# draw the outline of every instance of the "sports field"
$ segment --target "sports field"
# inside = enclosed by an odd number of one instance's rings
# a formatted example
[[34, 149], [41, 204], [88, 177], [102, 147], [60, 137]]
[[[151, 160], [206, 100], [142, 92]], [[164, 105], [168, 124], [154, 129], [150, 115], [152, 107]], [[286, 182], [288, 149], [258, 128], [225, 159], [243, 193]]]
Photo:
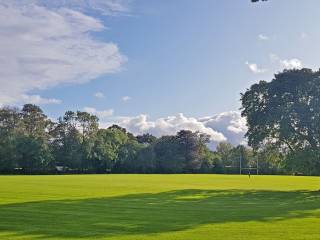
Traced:
[[320, 178], [314, 177], [260, 176], [242, 176], [220, 175], [71, 175], [67, 176], [0, 176], [0, 239], [112, 239], [190, 240], [221, 239], [227, 240], [250, 239], [268, 240], [281, 239], [320, 239], [320, 191]]

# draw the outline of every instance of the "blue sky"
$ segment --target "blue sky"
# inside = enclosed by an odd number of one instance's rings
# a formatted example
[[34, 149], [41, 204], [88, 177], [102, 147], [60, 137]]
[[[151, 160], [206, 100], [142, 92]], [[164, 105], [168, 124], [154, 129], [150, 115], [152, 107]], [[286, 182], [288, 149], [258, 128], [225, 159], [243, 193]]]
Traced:
[[[142, 0], [130, 3], [130, 16], [107, 17], [103, 18], [104, 22], [108, 29], [96, 35], [102, 41], [111, 41], [117, 44], [120, 50], [128, 59], [121, 72], [101, 77], [87, 84], [75, 86], [60, 86], [45, 93], [51, 96], [62, 99], [64, 103], [59, 106], [46, 106], [48, 110], [54, 114], [56, 110], [61, 111], [67, 108], [77, 108], [92, 105], [98, 108], [114, 108], [118, 115], [134, 115], [147, 112], [151, 117], [157, 117], [174, 114], [181, 112], [198, 117], [214, 114], [224, 111], [239, 109], [239, 93], [256, 80], [266, 75], [258, 76], [249, 71], [245, 64], [246, 61], [258, 63], [262, 66], [269, 65], [269, 54], [273, 53], [287, 59], [294, 58], [312, 60], [312, 55], [316, 55], [314, 46], [310, 49], [310, 41], [301, 39], [301, 34], [318, 34], [314, 21], [319, 18], [317, 11], [319, 4], [315, 0], [313, 4], [299, 1], [272, 1], [268, 3], [252, 4], [247, 1], [219, 1], [207, 0], [195, 1], [191, 0], [155, 1]], [[93, 92], [102, 91], [107, 97], [102, 100], [92, 98]], [[121, 97], [126, 95], [130, 96], [132, 100], [125, 103], [121, 102]], [[266, 41], [262, 41], [257, 37], [261, 34], [273, 39]], [[305, 14], [298, 14], [300, 9]]]
[[[137, 133], [147, 131], [160, 135], [175, 131], [182, 127], [206, 131], [220, 139], [232, 141], [233, 137], [227, 131], [234, 128], [238, 143], [245, 130], [245, 123], [238, 114], [240, 93], [259, 79], [270, 80], [274, 73], [285, 68], [318, 67], [320, 63], [317, 54], [319, 50], [320, 31], [317, 26], [320, 19], [318, 12], [320, 4], [319, 0], [272, 0], [254, 4], [247, 0], [134, 0], [128, 1], [122, 0], [82, 0], [66, 2], [58, 0], [53, 3], [43, 0], [26, 0], [21, 2], [12, 0], [12, 5], [0, 0], [2, 16], [9, 24], [1, 23], [0, 28], [8, 37], [0, 37], [1, 42], [15, 47], [3, 49], [2, 59], [3, 77], [0, 104], [21, 104], [25, 102], [33, 102], [40, 105], [50, 117], [56, 118], [68, 110], [85, 109], [100, 116], [101, 120], [106, 126], [112, 122], [119, 123]], [[6, 54], [11, 56], [7, 62]], [[175, 116], [172, 121], [168, 116]]]

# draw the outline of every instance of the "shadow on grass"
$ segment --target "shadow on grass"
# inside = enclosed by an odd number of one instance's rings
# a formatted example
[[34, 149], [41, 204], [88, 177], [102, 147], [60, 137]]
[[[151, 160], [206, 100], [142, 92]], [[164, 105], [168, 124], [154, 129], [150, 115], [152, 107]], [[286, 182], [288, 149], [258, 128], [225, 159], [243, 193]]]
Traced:
[[75, 200], [45, 201], [14, 204], [0, 205], [0, 232], [13, 232], [18, 235], [38, 234], [38, 238], [47, 239], [52, 237], [71, 238], [106, 237], [139, 234], [158, 233], [183, 230], [195, 227], [203, 224], [254, 221], [278, 221], [283, 219], [300, 218], [314, 215], [316, 210], [320, 210], [320, 192], [300, 191], [293, 192], [222, 190], [195, 190], [191, 189], [150, 194], [152, 193], [129, 195], [116, 197]]

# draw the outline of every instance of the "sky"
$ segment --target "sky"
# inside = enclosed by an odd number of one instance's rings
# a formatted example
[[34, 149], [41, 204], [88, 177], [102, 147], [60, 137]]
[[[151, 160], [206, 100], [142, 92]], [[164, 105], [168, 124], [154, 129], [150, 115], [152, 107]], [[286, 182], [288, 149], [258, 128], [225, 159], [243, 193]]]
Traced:
[[284, 69], [306, 67], [316, 69], [320, 66], [319, 50], [320, 30], [317, 24], [320, 20], [320, 0], [270, 0], [266, 2], [252, 3], [247, 0], [53, 0], [0, 0], [0, 105], [22, 106], [25, 102], [39, 105], [49, 117], [55, 119], [63, 114], [67, 110], [80, 110], [87, 111], [98, 116], [102, 127], [107, 127], [114, 122], [137, 134], [149, 132], [157, 136], [173, 134], [182, 129], [205, 132], [210, 135], [213, 143], [228, 141], [234, 144], [245, 143], [246, 122], [240, 115], [240, 93], [245, 91], [252, 84], [260, 80], [270, 81], [275, 73]]

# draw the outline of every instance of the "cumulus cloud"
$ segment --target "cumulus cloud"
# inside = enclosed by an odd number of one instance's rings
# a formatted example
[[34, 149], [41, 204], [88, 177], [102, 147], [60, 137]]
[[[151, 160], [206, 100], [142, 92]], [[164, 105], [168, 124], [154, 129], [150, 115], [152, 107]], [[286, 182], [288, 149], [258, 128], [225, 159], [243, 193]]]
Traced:
[[97, 110], [96, 108], [90, 107], [84, 107], [83, 109], [84, 111], [97, 116], [98, 118], [103, 119], [107, 118], [113, 115], [114, 111], [113, 109], [101, 110]]
[[291, 69], [299, 69], [303, 67], [303, 65], [302, 61], [296, 58], [286, 59], [282, 59], [278, 56], [275, 54], [270, 54], [270, 57], [271, 61], [278, 63], [282, 68]]
[[269, 40], [269, 37], [263, 34], [259, 34], [258, 37], [259, 40], [265, 41]]
[[43, 98], [39, 95], [29, 95], [23, 94], [22, 96], [21, 94], [21, 99], [24, 103], [25, 102], [38, 105], [54, 104], [58, 104], [62, 103], [62, 101], [58, 99], [52, 98]]
[[205, 125], [207, 127], [215, 130], [222, 133], [225, 137], [227, 141], [234, 145], [243, 144], [245, 144], [245, 141], [244, 136], [247, 130], [246, 122], [245, 118], [242, 118], [240, 113], [236, 111], [228, 111], [230, 112], [225, 112], [212, 116], [199, 119], [199, 121]]
[[281, 60], [281, 64], [287, 69], [297, 69], [302, 68], [302, 64], [301, 60], [297, 59], [298, 58], [294, 58], [292, 59], [287, 59]]
[[181, 113], [175, 116], [171, 116], [163, 118], [159, 118], [154, 120], [150, 120], [147, 115], [143, 114], [131, 117], [118, 117], [109, 122], [103, 122], [100, 127], [107, 127], [113, 124], [117, 124], [125, 128], [136, 135], [146, 133], [150, 133], [156, 136], [171, 135], [175, 134], [179, 131], [185, 129], [185, 130], [198, 131], [210, 135], [211, 141], [210, 147], [215, 148], [218, 142], [227, 141], [235, 145], [240, 144], [245, 144], [244, 134], [246, 133], [247, 129], [245, 119], [241, 117], [240, 113], [235, 111], [230, 111], [207, 117], [201, 118], [197, 118], [187, 117]]
[[263, 73], [267, 71], [266, 69], [259, 68], [257, 64], [256, 63], [252, 63], [246, 62], [245, 64], [247, 65], [250, 71], [257, 74], [259, 73]]
[[112, 4], [105, 9], [112, 9], [111, 5], [120, 1], [89, 1], [81, 0], [65, 1], [61, 0], [55, 1], [12, 0], [8, 1], [0, 0], [0, 49], [1, 53], [0, 60], [0, 104], [10, 104], [29, 99], [25, 96], [31, 91], [44, 89], [67, 83], [85, 83], [102, 75], [119, 71], [126, 58], [120, 53], [116, 44], [95, 40], [91, 33], [103, 31], [106, 27], [97, 19], [83, 13], [78, 9], [85, 8], [99, 8], [103, 2]]
[[150, 133], [156, 136], [171, 135], [176, 134], [180, 130], [184, 129], [185, 130], [198, 131], [210, 135], [212, 141], [218, 142], [221, 141], [225, 141], [226, 139], [223, 134], [212, 129], [206, 126], [195, 118], [191, 118], [187, 117], [181, 113], [175, 116], [168, 116], [170, 117], [156, 119], [155, 121], [148, 120], [147, 115], [141, 115], [133, 117], [123, 117], [118, 120], [117, 124], [128, 129], [130, 131], [135, 134]]
[[11, 1], [4, 0], [0, 0], [1, 3], [8, 4], [12, 5], [21, 6], [28, 6], [32, 4], [48, 8], [54, 9], [63, 8], [61, 7], [67, 8], [74, 9], [78, 11], [85, 12], [94, 12], [99, 13], [105, 15], [111, 15], [127, 13], [129, 10], [129, 0], [9, 0]]
[[130, 96], [123, 96], [122, 99], [122, 101], [126, 102], [132, 99], [131, 98]]
[[105, 95], [101, 92], [96, 92], [94, 95], [95, 97], [100, 99], [105, 98]]

